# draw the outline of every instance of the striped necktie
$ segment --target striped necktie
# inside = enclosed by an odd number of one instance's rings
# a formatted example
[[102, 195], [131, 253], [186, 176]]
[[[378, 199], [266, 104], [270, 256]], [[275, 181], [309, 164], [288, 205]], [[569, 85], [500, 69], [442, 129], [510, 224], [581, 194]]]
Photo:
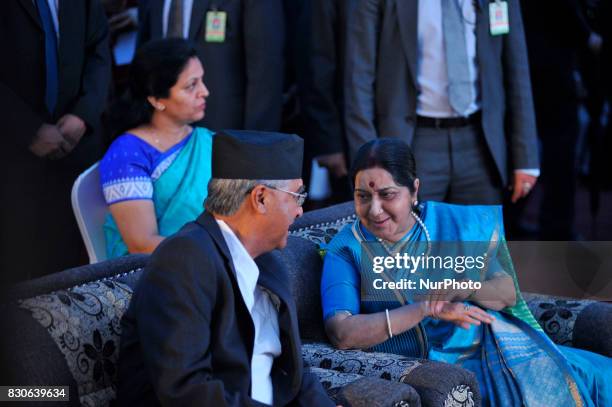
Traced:
[[473, 98], [472, 93], [472, 85], [469, 71], [467, 49], [465, 37], [465, 29], [462, 11], [458, 4], [457, 0], [441, 0], [442, 12], [442, 23], [447, 66], [447, 71], [449, 84], [448, 93], [450, 105], [458, 114], [463, 115], [469, 107]]

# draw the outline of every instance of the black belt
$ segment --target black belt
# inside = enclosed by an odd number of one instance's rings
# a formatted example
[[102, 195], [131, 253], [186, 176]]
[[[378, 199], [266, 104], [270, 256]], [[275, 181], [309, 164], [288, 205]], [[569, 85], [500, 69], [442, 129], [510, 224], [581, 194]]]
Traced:
[[417, 116], [417, 127], [442, 128], [448, 128], [463, 127], [479, 123], [481, 118], [481, 113], [479, 111], [474, 113], [467, 117], [440, 118], [436, 118], [421, 116]]

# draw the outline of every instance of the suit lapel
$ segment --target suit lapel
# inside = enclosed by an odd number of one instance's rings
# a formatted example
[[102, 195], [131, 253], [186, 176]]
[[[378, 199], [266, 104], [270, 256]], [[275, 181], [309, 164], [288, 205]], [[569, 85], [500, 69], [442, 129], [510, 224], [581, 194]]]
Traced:
[[[58, 2], [59, 39], [58, 48], [58, 62], [61, 67], [64, 58], [62, 58], [70, 53], [70, 41], [72, 37], [69, 24], [75, 20], [73, 13], [73, 18], [70, 18], [69, 13], [72, 7], [68, 4], [68, 0], [62, 0]], [[60, 69], [60, 85], [61, 83], [61, 71]]]
[[416, 87], [417, 69], [418, 35], [418, 0], [395, 0], [397, 15], [397, 22], [399, 29], [405, 56], [408, 64], [411, 77], [414, 84]]
[[[483, 57], [486, 55], [491, 55], [490, 40], [488, 32], [489, 28], [489, 15], [488, 2], [483, 0], [479, 0], [479, 7], [476, 8], [476, 47], [477, 59], [480, 72], [487, 71], [488, 58]], [[479, 76], [482, 81], [483, 76], [481, 73]]]
[[41, 29], [43, 29], [42, 28], [39, 15], [33, 0], [19, 0], [22, 6], [27, 12], [30, 16], [36, 25]]
[[194, 0], [192, 9], [190, 25], [189, 32], [189, 39], [196, 40], [197, 35], [200, 30], [205, 18], [206, 13], [211, 0]]

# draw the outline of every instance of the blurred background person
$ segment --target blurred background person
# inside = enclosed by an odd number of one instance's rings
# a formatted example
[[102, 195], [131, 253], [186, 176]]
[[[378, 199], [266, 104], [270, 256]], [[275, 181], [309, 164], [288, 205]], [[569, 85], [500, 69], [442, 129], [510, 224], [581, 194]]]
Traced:
[[59, 271], [79, 264], [84, 253], [82, 241], [73, 215], [70, 200], [71, 187], [78, 174], [95, 162], [101, 154], [100, 116], [104, 109], [110, 81], [110, 61], [107, 23], [101, 3], [96, 0], [36, 0], [32, 1], [8, 0], [3, 3], [0, 18], [0, 53], [6, 60], [0, 66], [0, 125], [2, 129], [1, 146], [5, 158], [0, 161], [0, 172], [7, 177], [0, 185], [2, 207], [0, 222], [0, 281], [23, 280]]
[[285, 7], [287, 34], [285, 106], [283, 117], [283, 131], [296, 133], [302, 135], [305, 141], [305, 153], [303, 177], [306, 184], [311, 185], [310, 196], [316, 196], [316, 189], [325, 189], [325, 186], [310, 184], [313, 159], [325, 170], [313, 170], [312, 183], [328, 183], [329, 195], [321, 200], [308, 202], [306, 207], [313, 208], [352, 200], [349, 181], [347, 177], [346, 148], [347, 148], [342, 115], [343, 105], [343, 79], [346, 32], [348, 20], [357, 2], [356, 0], [285, 0]]
[[347, 137], [352, 157], [363, 143], [378, 137], [399, 137], [413, 146], [424, 188], [420, 191], [423, 199], [462, 204], [500, 204], [507, 186], [512, 189], [511, 202], [515, 202], [530, 193], [539, 174], [539, 160], [528, 63], [519, 2], [515, 0], [494, 3], [450, 0], [433, 1], [415, 0], [397, 2], [385, 0], [359, 0], [354, 16], [348, 30], [345, 87], [345, 118]]
[[188, 38], [197, 44], [199, 57], [206, 67], [207, 81], [210, 87], [210, 106], [205, 119], [198, 124], [215, 130], [227, 128], [277, 131], [280, 127], [282, 105], [284, 28], [282, 0], [229, 0], [222, 2], [210, 2], [206, 0], [141, 0], [139, 7], [139, 46], [153, 39], [172, 37]]
[[186, 223], [193, 220], [201, 213], [211, 172], [212, 131], [201, 127], [192, 127], [191, 123], [202, 121], [207, 107], [206, 100], [209, 94], [204, 82], [205, 72], [198, 57], [196, 46], [190, 42], [179, 38], [152, 41], [142, 47], [137, 53], [131, 66], [127, 93], [114, 105], [112, 116], [118, 136], [106, 153], [100, 164], [100, 178], [104, 195], [111, 212], [104, 225], [108, 259], [130, 253], [151, 253], [165, 237], [176, 232]]
[[549, 0], [531, 1], [521, 0], [524, 17], [537, 126], [537, 132], [542, 146], [541, 177], [542, 200], [539, 212], [539, 237], [543, 240], [574, 240], [574, 231], [576, 184], [576, 151], [579, 131], [578, 112], [578, 94], [576, 77], [578, 52], [588, 52], [589, 41], [593, 33], [587, 23], [578, 0]]

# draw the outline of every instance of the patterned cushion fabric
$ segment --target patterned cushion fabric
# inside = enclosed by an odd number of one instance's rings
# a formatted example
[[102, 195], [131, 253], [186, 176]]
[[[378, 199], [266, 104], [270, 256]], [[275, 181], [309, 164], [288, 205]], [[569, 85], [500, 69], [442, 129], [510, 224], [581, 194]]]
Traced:
[[355, 373], [347, 373], [329, 369], [325, 369], [317, 367], [309, 367], [309, 371], [317, 376], [323, 387], [331, 398], [335, 400], [338, 392], [341, 388], [347, 384], [348, 384], [364, 377]]
[[352, 373], [369, 377], [373, 377], [406, 383], [416, 389], [424, 405], [432, 405], [464, 407], [479, 405], [481, 399], [477, 380], [473, 373], [454, 365], [426, 360], [375, 352], [366, 352], [359, 350], [338, 350], [325, 343], [309, 343], [302, 346], [302, 354], [306, 364], [310, 367], [316, 367], [335, 370], [345, 373]]
[[586, 307], [596, 302], [592, 300], [577, 300], [566, 298], [553, 297], [549, 296], [529, 293], [523, 293], [523, 296], [534, 316], [549, 337], [557, 344], [567, 346], [574, 346], [573, 339], [574, 326], [578, 316]]
[[130, 300], [133, 288], [140, 276], [148, 256], [128, 256], [123, 258], [68, 270], [14, 286], [0, 307], [0, 328], [10, 327], [14, 335], [3, 336], [0, 352], [0, 365], [13, 367], [1, 382], [24, 385], [61, 385], [70, 387], [70, 405], [105, 406], [115, 397], [116, 365], [118, 356], [120, 329], [119, 322]]
[[290, 235], [303, 238], [312, 242], [319, 246], [326, 244], [333, 238], [344, 225], [351, 223], [356, 219], [353, 202], [352, 201], [323, 209], [307, 213], [302, 217], [297, 219], [290, 229]]
[[341, 372], [358, 374], [362, 376], [371, 376], [396, 381], [401, 381], [416, 368], [427, 361], [395, 355], [373, 352], [366, 352], [359, 350], [339, 350], [326, 343], [308, 343], [303, 345], [302, 350], [302, 354], [306, 364], [312, 366], [328, 369], [332, 369]]
[[42, 295], [19, 301], [19, 306], [31, 312], [34, 320], [38, 321], [49, 334], [64, 357], [69, 370], [77, 384], [79, 400], [83, 406], [99, 406], [106, 405], [115, 398], [116, 366], [118, 357], [120, 330], [120, 320], [128, 305], [132, 295], [132, 288], [123, 283], [110, 280], [103, 280], [78, 286], [68, 290], [62, 290], [49, 294]]

